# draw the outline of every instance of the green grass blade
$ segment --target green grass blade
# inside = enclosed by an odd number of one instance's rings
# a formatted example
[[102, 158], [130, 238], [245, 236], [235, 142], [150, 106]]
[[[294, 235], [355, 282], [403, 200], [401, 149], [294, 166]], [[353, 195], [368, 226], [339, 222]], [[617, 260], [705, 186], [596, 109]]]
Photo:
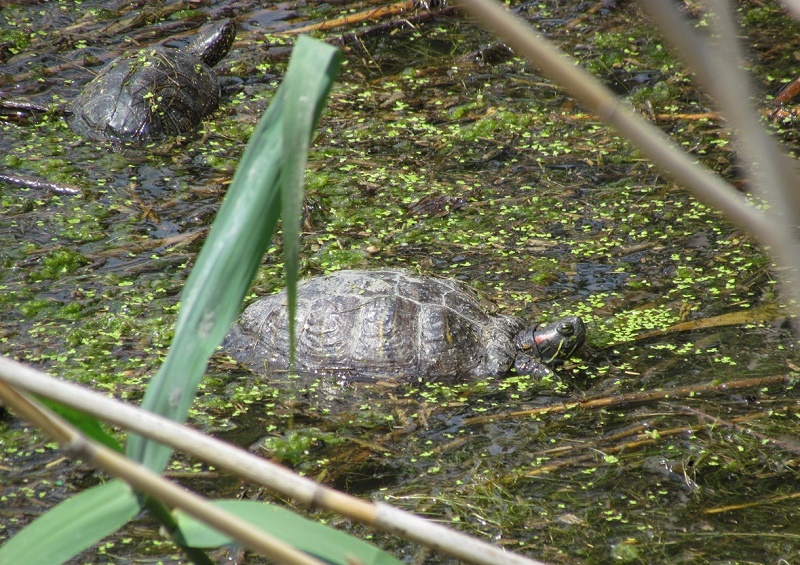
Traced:
[[[354, 562], [370, 565], [399, 565], [403, 563], [391, 555], [368, 543], [335, 529], [304, 518], [285, 508], [261, 502], [241, 500], [219, 500], [212, 504], [232, 513], [287, 543], [303, 551], [328, 562], [338, 565], [350, 565]], [[231, 543], [231, 539], [182, 512], [176, 512], [176, 518], [185, 542], [190, 546], [208, 548]]]
[[0, 548], [0, 564], [61, 563], [94, 545], [132, 519], [140, 511], [140, 505], [134, 492], [123, 481], [115, 480], [86, 490], [66, 500], [35, 520], [15, 535]]
[[[306, 37], [298, 40], [292, 56], [305, 60], [305, 68], [290, 62], [285, 79], [249, 142], [225, 199], [185, 287], [173, 342], [164, 363], [149, 386], [142, 404], [143, 408], [177, 421], [185, 420], [208, 360], [235, 318], [255, 272], [270, 241], [279, 216], [280, 183], [292, 161], [302, 156], [283, 153], [283, 134], [289, 126], [284, 126], [287, 92], [295, 81], [305, 82], [304, 75], [324, 77], [314, 83], [316, 90], [307, 90], [302, 94], [316, 119], [294, 127], [307, 127], [298, 134], [310, 139], [317, 118], [323, 109], [330, 86], [338, 71], [340, 52], [335, 48]], [[132, 434], [127, 451], [133, 459], [158, 472], [167, 465], [172, 449]]]
[[99, 420], [80, 411], [64, 405], [52, 400], [37, 396], [38, 401], [63, 418], [72, 425], [89, 438], [94, 440], [117, 452], [123, 452], [123, 448], [116, 439], [104, 430]]
[[326, 73], [305, 73], [295, 70], [312, 68], [318, 60], [325, 60], [330, 48], [327, 44], [318, 42], [307, 36], [301, 36], [296, 43], [296, 51], [289, 64], [287, 75], [297, 76], [297, 80], [286, 83], [286, 96], [283, 111], [283, 142], [282, 146], [284, 167], [281, 175], [282, 220], [287, 295], [288, 299], [290, 343], [290, 371], [294, 370], [294, 354], [296, 295], [298, 273], [300, 232], [304, 194], [304, 176], [311, 139], [308, 133], [312, 132], [323, 108], [308, 93], [317, 93], [325, 99], [338, 72], [338, 60], [328, 66]]

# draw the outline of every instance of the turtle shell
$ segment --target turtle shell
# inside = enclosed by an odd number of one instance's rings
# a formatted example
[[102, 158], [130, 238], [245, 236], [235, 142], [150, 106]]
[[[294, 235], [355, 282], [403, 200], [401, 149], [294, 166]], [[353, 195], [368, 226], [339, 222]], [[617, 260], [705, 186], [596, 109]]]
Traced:
[[133, 55], [117, 58], [88, 84], [70, 106], [70, 126], [78, 133], [94, 139], [109, 139], [117, 141], [139, 141], [155, 139], [187, 133], [197, 127], [203, 118], [218, 108], [220, 97], [220, 85], [209, 64], [214, 64], [228, 51], [235, 35], [235, 29], [232, 22], [226, 21], [209, 28], [183, 49], [168, 48], [159, 46], [147, 48]]
[[[384, 377], [421, 378], [430, 379], [467, 376], [478, 377], [502, 374], [511, 366], [517, 353], [512, 339], [525, 326], [520, 320], [491, 313], [492, 306], [466, 285], [453, 280], [418, 276], [402, 270], [387, 269], [374, 271], [342, 271], [307, 281], [298, 287], [296, 322], [296, 372], [336, 374], [354, 379], [378, 379]], [[286, 291], [258, 300], [246, 309], [223, 343], [223, 348], [233, 357], [260, 374], [287, 370], [289, 362], [289, 338]]]

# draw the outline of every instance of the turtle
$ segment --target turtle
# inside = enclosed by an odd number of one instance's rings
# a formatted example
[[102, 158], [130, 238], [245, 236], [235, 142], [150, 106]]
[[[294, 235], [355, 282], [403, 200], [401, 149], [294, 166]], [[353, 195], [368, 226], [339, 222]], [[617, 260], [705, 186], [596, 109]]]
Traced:
[[[502, 376], [514, 365], [517, 372], [539, 377], [553, 373], [549, 366], [570, 358], [585, 342], [585, 326], [579, 317], [573, 315], [545, 325], [527, 326], [521, 319], [498, 314], [494, 305], [464, 283], [456, 280], [415, 274], [405, 269], [382, 269], [378, 270], [344, 270], [311, 279], [297, 286], [295, 374], [334, 374], [342, 381], [374, 381], [387, 378], [435, 380], [476, 378]], [[228, 355], [256, 373], [274, 375], [289, 369], [289, 334], [286, 290], [259, 299], [247, 307], [223, 340], [222, 348]]]
[[152, 46], [114, 60], [83, 88], [79, 95], [68, 105], [69, 124], [75, 132], [93, 139], [108, 139], [114, 141], [143, 141], [156, 140], [189, 132], [199, 125], [202, 119], [217, 109], [220, 97], [220, 84], [211, 67], [220, 61], [230, 49], [236, 33], [234, 22], [227, 19], [204, 26], [191, 42], [181, 48]]

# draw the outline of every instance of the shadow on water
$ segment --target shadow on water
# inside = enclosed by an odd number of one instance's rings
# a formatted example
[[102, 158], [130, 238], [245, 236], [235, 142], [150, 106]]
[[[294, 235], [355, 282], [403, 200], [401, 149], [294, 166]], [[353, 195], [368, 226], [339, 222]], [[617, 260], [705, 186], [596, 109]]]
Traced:
[[[403, 267], [464, 280], [507, 311], [531, 321], [580, 314], [589, 324], [589, 347], [543, 382], [512, 375], [476, 382], [322, 386], [311, 381], [268, 383], [219, 354], [212, 360], [191, 423], [352, 493], [392, 503], [548, 562], [791, 562], [798, 559], [793, 499], [797, 496], [797, 393], [785, 376], [796, 368], [794, 342], [778, 305], [770, 260], [752, 241], [664, 179], [625, 144], [525, 64], [496, 47], [479, 57], [492, 38], [453, 12], [383, 34], [344, 29], [347, 62], [310, 156], [302, 252], [304, 274], [311, 276], [339, 268]], [[278, 82], [286, 59], [285, 38], [273, 34], [297, 21], [331, 18], [347, 5], [329, 4], [274, 5], [219, 2], [201, 9], [210, 19], [235, 16], [240, 29], [232, 53], [215, 69], [223, 82], [223, 107], [185, 140], [125, 151], [79, 139], [56, 114], [32, 124], [2, 123], [0, 167], [81, 187], [81, 196], [65, 196], [0, 183], [0, 352], [136, 403], [169, 345], [179, 294], [246, 141]], [[134, 23], [131, 11], [87, 17], [45, 5], [3, 7], [0, 48], [1, 96], [58, 104], [68, 100], [102, 63], [133, 47], [195, 30], [204, 20], [183, 12], [158, 14], [154, 24]], [[625, 100], [645, 113], [705, 115], [706, 103], [631, 3], [610, 3], [602, 12], [585, 12], [581, 2], [538, 2], [519, 9], [600, 78], [624, 87]], [[89, 469], [66, 458], [8, 414], [0, 420], [1, 538], [66, 497], [101, 479]], [[764, 92], [787, 79], [798, 28], [769, 3], [741, 8], [752, 67]], [[658, 124], [713, 169], [736, 181], [727, 133], [709, 118], [673, 118]], [[145, 516], [79, 560], [173, 559]], [[222, 473], [180, 458], [169, 469], [173, 477], [212, 496], [270, 497]], [[255, 279], [254, 296], [282, 288], [278, 240]], [[401, 555], [413, 555], [417, 548], [381, 533], [371, 538]], [[793, 128], [774, 130], [789, 147], [797, 147]], [[364, 534], [363, 529], [325, 515], [331, 522]], [[742, 312], [755, 314], [734, 322], [722, 316]], [[23, 42], [16, 29], [39, 30]], [[690, 322], [700, 324], [691, 330], [667, 331]]]

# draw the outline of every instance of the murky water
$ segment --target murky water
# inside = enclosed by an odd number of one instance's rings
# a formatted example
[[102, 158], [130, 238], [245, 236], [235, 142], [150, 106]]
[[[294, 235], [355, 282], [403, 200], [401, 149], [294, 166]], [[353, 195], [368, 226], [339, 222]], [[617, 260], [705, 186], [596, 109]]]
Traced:
[[[552, 383], [509, 376], [477, 383], [416, 383], [334, 392], [305, 384], [265, 383], [219, 354], [212, 362], [192, 422], [347, 491], [390, 502], [548, 562], [791, 562], [797, 559], [796, 483], [797, 393], [783, 377], [794, 368], [794, 342], [778, 309], [758, 310], [777, 301], [770, 262], [753, 242], [682, 192], [521, 60], [503, 57], [490, 64], [476, 64], [474, 53], [493, 40], [454, 11], [388, 32], [356, 34], [343, 43], [347, 61], [311, 154], [302, 255], [304, 272], [310, 276], [333, 269], [401, 266], [466, 280], [511, 312], [531, 321], [578, 313], [590, 322], [590, 345], [580, 358], [567, 364]], [[276, 5], [218, 2], [202, 9], [211, 18], [234, 16], [241, 29], [232, 53], [216, 68], [223, 83], [223, 106], [194, 138], [153, 148], [120, 151], [75, 137], [57, 115], [29, 125], [2, 124], [0, 167], [77, 186], [82, 194], [70, 197], [0, 184], [0, 352], [135, 402], [169, 346], [179, 294], [250, 132], [278, 84], [287, 53], [277, 33], [305, 14], [331, 18], [346, 6], [322, 4]], [[154, 24], [133, 23], [130, 12], [80, 18], [94, 4], [84, 3], [81, 15], [53, 5], [4, 7], [0, 27], [7, 37], [37, 31], [18, 54], [2, 50], [2, 96], [62, 104], [91, 76], [84, 69], [90, 54], [104, 62], [130, 48], [196, 29], [203, 22], [179, 11]], [[579, 2], [540, 2], [518, 9], [608, 83], [624, 81], [628, 102], [663, 113], [696, 114], [707, 111], [706, 103], [629, 3], [588, 14]], [[92, 471], [68, 460], [8, 414], [1, 421], [2, 537], [98, 478]], [[753, 68], [763, 91], [772, 91], [791, 75], [798, 26], [779, 17], [773, 6], [743, 7]], [[712, 120], [692, 118], [658, 124], [714, 169], [736, 180], [726, 135]], [[82, 560], [170, 559], [173, 548], [152, 545], [156, 527], [144, 517]], [[215, 497], [239, 494], [239, 481], [213, 473], [180, 479]], [[282, 287], [278, 240], [257, 277], [253, 293], [262, 295]], [[377, 533], [375, 540], [402, 555], [416, 554], [413, 545]], [[662, 331], [690, 320], [702, 325], [693, 331]], [[541, 408], [579, 400], [585, 405], [542, 412]], [[718, 316], [739, 312], [756, 312], [735, 322]], [[658, 68], [658, 80], [632, 80]], [[794, 149], [795, 133], [777, 132]]]

